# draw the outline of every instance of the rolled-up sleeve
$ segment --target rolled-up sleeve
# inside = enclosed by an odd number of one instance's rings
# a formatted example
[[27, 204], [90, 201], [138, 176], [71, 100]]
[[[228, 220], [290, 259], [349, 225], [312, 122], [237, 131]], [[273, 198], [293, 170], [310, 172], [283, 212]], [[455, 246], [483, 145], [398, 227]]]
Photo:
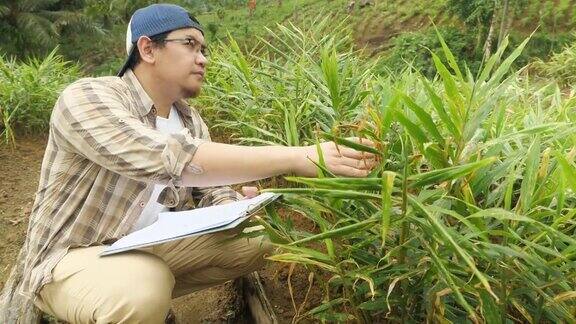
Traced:
[[176, 134], [166, 135], [147, 125], [127, 107], [121, 93], [102, 82], [86, 80], [75, 83], [64, 90], [55, 106], [51, 119], [51, 127], [61, 147], [82, 156], [107, 169], [127, 177], [140, 181], [180, 186], [183, 169], [189, 164], [199, 145], [207, 140], [193, 137], [187, 128]]
[[[205, 188], [197, 187], [193, 188], [192, 193], [196, 206], [201, 207], [206, 207], [214, 205], [219, 205], [244, 199], [242, 195], [234, 190], [229, 186], [218, 186], [216, 187], [203, 187]], [[196, 110], [192, 110], [192, 117], [195, 123], [199, 124], [201, 128], [200, 135], [201, 133], [201, 138], [207, 141], [211, 141], [209, 130], [207, 126], [202, 119]]]

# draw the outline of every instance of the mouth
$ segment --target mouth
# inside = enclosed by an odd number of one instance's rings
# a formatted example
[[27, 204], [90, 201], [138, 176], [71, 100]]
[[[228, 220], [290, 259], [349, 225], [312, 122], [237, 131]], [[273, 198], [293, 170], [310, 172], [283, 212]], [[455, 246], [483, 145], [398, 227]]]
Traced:
[[198, 75], [202, 77], [203, 78], [204, 78], [205, 72], [203, 71], [198, 71], [196, 72], [191, 73], [197, 75]]

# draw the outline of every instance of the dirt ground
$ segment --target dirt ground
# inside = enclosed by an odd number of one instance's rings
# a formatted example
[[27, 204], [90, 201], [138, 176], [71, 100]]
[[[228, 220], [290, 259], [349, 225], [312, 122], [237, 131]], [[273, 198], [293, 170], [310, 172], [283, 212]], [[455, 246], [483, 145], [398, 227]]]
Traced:
[[[46, 142], [44, 137], [31, 137], [29, 138], [20, 138], [15, 149], [0, 143], [0, 289], [4, 286], [14, 261], [24, 240], [28, 223], [28, 219], [37, 187], [40, 173], [40, 169]], [[179, 323], [208, 323], [221, 322], [237, 323], [245, 321], [241, 318], [244, 314], [243, 303], [234, 283], [230, 282], [223, 285], [178, 298], [173, 301], [173, 310]], [[263, 284], [274, 309], [281, 323], [290, 323], [295, 313], [287, 282], [288, 280], [289, 266], [270, 262], [260, 273], [263, 280]], [[296, 267], [290, 277], [293, 290], [294, 302], [297, 308], [301, 307], [309, 287], [308, 271], [301, 267]], [[321, 298], [318, 282], [314, 280], [312, 289], [300, 314], [311, 308], [311, 302], [319, 302]]]
[[[316, 305], [322, 300], [321, 285], [322, 280], [317, 277], [313, 277], [311, 283], [309, 282], [310, 274], [303, 266], [296, 266], [290, 276], [290, 266], [274, 263], [270, 263], [267, 268], [259, 272], [262, 279], [262, 283], [276, 315], [280, 323], [291, 323], [296, 313], [295, 308], [299, 312], [298, 323], [316, 323], [313, 320], [300, 318], [304, 313]], [[292, 288], [294, 300], [293, 303], [288, 283], [290, 281]]]
[[28, 223], [28, 218], [38, 184], [42, 159], [46, 142], [45, 138], [23, 138], [18, 141], [17, 147], [13, 149], [0, 143], [0, 286], [3, 287], [15, 259], [24, 240]]

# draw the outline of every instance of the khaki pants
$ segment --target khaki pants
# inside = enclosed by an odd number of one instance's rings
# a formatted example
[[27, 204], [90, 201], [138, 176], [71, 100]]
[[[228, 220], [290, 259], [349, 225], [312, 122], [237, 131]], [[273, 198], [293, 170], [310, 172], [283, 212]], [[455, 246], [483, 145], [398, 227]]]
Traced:
[[53, 281], [42, 288], [36, 302], [36, 306], [59, 319], [72, 323], [163, 323], [170, 308], [171, 299], [196, 291], [213, 286], [255, 271], [264, 264], [264, 256], [270, 254], [271, 246], [263, 238], [233, 239], [235, 233], [227, 231], [165, 243], [140, 250], [103, 257], [98, 256], [105, 246], [97, 246], [71, 249], [53, 270]]

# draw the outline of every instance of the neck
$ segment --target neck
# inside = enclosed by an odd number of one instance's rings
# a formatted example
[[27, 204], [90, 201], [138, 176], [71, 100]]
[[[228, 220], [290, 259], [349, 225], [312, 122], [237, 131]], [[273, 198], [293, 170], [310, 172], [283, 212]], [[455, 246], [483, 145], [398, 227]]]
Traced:
[[173, 103], [182, 98], [174, 89], [176, 87], [171, 87], [169, 82], [165, 82], [150, 71], [144, 66], [141, 64], [134, 68], [134, 74], [145, 91], [152, 100], [157, 111], [157, 116], [168, 118]]

